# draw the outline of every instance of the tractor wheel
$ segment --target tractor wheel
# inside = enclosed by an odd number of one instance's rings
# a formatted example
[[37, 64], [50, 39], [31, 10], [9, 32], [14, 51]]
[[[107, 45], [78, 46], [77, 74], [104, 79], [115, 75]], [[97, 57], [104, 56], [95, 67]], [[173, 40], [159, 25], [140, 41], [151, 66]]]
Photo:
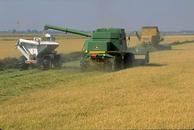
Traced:
[[18, 68], [21, 70], [27, 70], [29, 66], [29, 65], [25, 63], [26, 59], [24, 56], [21, 56], [18, 61]]
[[62, 64], [61, 59], [61, 55], [56, 55], [54, 56], [54, 60], [53, 64], [55, 68], [61, 68]]
[[50, 69], [52, 67], [52, 63], [50, 57], [45, 57], [42, 62], [42, 67], [41, 68], [45, 70]]
[[125, 68], [132, 67], [134, 65], [134, 61], [135, 59], [134, 54], [131, 53], [127, 53], [124, 57], [124, 64]]

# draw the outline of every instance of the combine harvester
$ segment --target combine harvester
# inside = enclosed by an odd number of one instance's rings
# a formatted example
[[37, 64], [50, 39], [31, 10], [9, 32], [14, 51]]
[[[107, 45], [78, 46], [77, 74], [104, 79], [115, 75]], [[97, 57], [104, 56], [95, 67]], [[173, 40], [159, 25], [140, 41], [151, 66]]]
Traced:
[[142, 26], [140, 33], [137, 33], [136, 31], [136, 35], [138, 39], [140, 42], [140, 44], [138, 46], [139, 49], [143, 49], [141, 48], [145, 49], [145, 48], [150, 51], [166, 50], [170, 50], [171, 48], [170, 46], [166, 45], [161, 45], [160, 42], [162, 42], [164, 40], [161, 36], [159, 29], [157, 26], [144, 26], [143, 28]]
[[158, 45], [162, 40], [163, 42], [163, 38], [161, 38], [159, 28], [156, 26], [144, 26], [143, 28], [142, 26], [141, 33], [141, 34], [136, 33], [136, 34], [138, 38], [141, 42], [143, 44], [147, 44]]
[[48, 69], [58, 67], [60, 67], [60, 55], [56, 53], [55, 49], [59, 46], [59, 43], [55, 42], [54, 43], [54, 39], [50, 34], [46, 34], [45, 37], [41, 38], [35, 38], [32, 40], [19, 39], [16, 44], [17, 49], [21, 52], [23, 56], [20, 58], [19, 65], [20, 69], [29, 69], [27, 68], [31, 65], [35, 65], [43, 69]]
[[[74, 34], [80, 35], [89, 38], [85, 40], [82, 51], [82, 56], [80, 62], [80, 66], [83, 71], [87, 70], [90, 66], [95, 65], [96, 65], [100, 68], [102, 68], [106, 71], [112, 71], [130, 67], [137, 63], [136, 61], [140, 61], [141, 60], [141, 63], [146, 64], [149, 62], [149, 52], [145, 51], [143, 53], [141, 52], [137, 52], [136, 49], [129, 48], [127, 47], [126, 36], [125, 30], [120, 28], [104, 28], [98, 29], [92, 33], [88, 33], [72, 29], [60, 27], [57, 26], [45, 25], [44, 30], [48, 30], [51, 29]], [[138, 60], [134, 57], [137, 55], [143, 55], [143, 59]]]

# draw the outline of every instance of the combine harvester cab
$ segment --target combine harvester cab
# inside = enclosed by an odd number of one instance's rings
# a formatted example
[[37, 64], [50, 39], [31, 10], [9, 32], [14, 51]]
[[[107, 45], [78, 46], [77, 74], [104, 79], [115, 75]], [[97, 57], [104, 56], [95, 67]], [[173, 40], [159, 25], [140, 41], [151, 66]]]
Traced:
[[59, 43], [52, 41], [52, 37], [48, 34], [47, 33], [43, 39], [43, 40], [40, 38], [35, 38], [32, 40], [19, 39], [16, 44], [17, 49], [21, 52], [23, 56], [20, 59], [19, 63], [19, 67], [22, 69], [27, 69], [29, 65], [35, 65], [43, 69], [46, 69], [58, 67], [60, 66], [60, 55], [57, 54], [55, 50], [59, 45]]
[[[123, 68], [127, 68], [133, 66], [135, 62], [135, 56], [136, 54], [127, 47], [126, 36], [125, 30], [121, 28], [101, 28], [96, 30], [91, 33], [88, 33], [73, 29], [65, 28], [56, 26], [46, 25], [45, 25], [44, 29], [46, 30], [51, 29], [79, 35], [84, 36], [89, 38], [85, 40], [82, 51], [82, 56], [80, 62], [80, 66], [82, 71], [88, 70], [89, 67], [93, 67], [94, 66], [98, 68], [98, 69], [102, 69], [106, 71], [112, 71], [119, 70]], [[146, 60], [147, 61], [145, 58], [144, 61]]]

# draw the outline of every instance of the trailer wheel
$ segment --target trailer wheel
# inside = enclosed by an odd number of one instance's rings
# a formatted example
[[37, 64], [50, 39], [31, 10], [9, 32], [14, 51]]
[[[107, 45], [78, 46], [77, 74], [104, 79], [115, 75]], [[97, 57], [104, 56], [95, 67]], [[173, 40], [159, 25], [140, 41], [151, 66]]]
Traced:
[[29, 66], [29, 65], [25, 63], [26, 59], [24, 56], [21, 56], [18, 61], [18, 68], [21, 70], [27, 70]]
[[134, 64], [135, 59], [134, 54], [130, 53], [127, 53], [124, 57], [124, 64], [125, 68], [132, 67]]

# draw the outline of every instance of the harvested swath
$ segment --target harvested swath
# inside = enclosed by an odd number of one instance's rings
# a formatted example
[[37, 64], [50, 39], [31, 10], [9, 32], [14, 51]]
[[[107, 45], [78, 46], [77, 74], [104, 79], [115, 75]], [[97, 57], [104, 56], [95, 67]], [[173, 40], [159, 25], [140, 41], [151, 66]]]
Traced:
[[8, 58], [0, 59], [0, 70], [9, 69], [17, 68], [18, 66], [18, 59], [17, 58], [13, 58], [7, 57]]

